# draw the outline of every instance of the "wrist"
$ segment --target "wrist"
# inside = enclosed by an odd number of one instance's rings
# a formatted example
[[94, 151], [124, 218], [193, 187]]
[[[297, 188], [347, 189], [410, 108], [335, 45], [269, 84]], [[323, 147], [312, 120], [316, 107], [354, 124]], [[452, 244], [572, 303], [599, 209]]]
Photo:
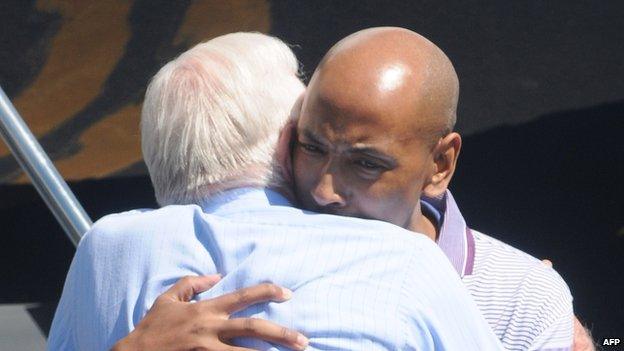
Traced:
[[110, 351], [124, 351], [139, 350], [136, 348], [132, 348], [134, 337], [133, 333], [130, 333], [129, 335], [117, 341], [113, 346]]

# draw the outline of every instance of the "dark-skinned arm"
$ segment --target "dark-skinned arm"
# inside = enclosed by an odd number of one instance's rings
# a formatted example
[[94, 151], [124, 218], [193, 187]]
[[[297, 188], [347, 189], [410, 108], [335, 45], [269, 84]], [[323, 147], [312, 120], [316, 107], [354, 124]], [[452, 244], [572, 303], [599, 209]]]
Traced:
[[260, 339], [296, 350], [304, 350], [309, 340], [298, 332], [265, 320], [253, 318], [238, 318], [230, 319], [231, 314], [255, 304], [269, 301], [280, 302], [288, 300], [292, 294], [289, 290], [270, 283], [265, 283], [242, 289], [211, 299], [194, 302], [190, 302], [194, 296], [209, 289], [218, 282], [220, 276], [189, 276], [181, 279], [167, 291], [158, 297], [147, 314], [130, 334], [116, 343], [110, 351], [149, 350], [169, 351], [194, 350], [218, 350], [249, 351], [250, 349], [230, 345], [229, 341], [236, 337], [248, 337]]

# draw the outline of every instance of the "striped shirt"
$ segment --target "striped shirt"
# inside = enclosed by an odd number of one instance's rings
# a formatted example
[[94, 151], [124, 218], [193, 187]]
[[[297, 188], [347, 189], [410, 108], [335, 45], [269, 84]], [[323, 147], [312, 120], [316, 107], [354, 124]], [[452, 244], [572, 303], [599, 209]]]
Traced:
[[557, 272], [543, 264], [540, 260], [489, 236], [474, 230], [469, 229], [450, 192], [441, 199], [424, 199], [423, 213], [433, 208], [441, 222], [438, 244], [461, 277], [485, 318], [506, 349], [513, 350], [570, 350], [573, 343], [573, 315], [571, 294], [566, 284]]

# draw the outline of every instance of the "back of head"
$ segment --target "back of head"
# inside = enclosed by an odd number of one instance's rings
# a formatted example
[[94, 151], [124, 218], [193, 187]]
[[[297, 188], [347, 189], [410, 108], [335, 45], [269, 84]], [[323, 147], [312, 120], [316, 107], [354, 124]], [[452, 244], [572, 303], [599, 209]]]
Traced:
[[239, 186], [266, 186], [276, 181], [273, 169], [274, 150], [281, 127], [286, 123], [295, 102], [305, 88], [298, 77], [298, 62], [288, 46], [276, 38], [258, 33], [234, 33], [221, 36], [197, 45], [166, 65], [155, 75], [147, 89], [141, 117], [142, 151], [155, 189], [157, 202], [161, 205], [198, 203], [204, 198], [222, 190]]

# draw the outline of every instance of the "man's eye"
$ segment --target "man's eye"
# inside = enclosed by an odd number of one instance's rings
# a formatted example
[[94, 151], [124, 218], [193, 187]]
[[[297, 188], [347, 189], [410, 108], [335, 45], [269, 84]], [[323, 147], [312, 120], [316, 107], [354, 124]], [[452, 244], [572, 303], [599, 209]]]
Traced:
[[382, 166], [370, 161], [366, 160], [358, 160], [357, 159], [356, 164], [368, 170], [380, 170], [383, 168]]
[[309, 144], [301, 143], [300, 141], [300, 146], [306, 151], [310, 153], [320, 154], [322, 151], [319, 147]]

